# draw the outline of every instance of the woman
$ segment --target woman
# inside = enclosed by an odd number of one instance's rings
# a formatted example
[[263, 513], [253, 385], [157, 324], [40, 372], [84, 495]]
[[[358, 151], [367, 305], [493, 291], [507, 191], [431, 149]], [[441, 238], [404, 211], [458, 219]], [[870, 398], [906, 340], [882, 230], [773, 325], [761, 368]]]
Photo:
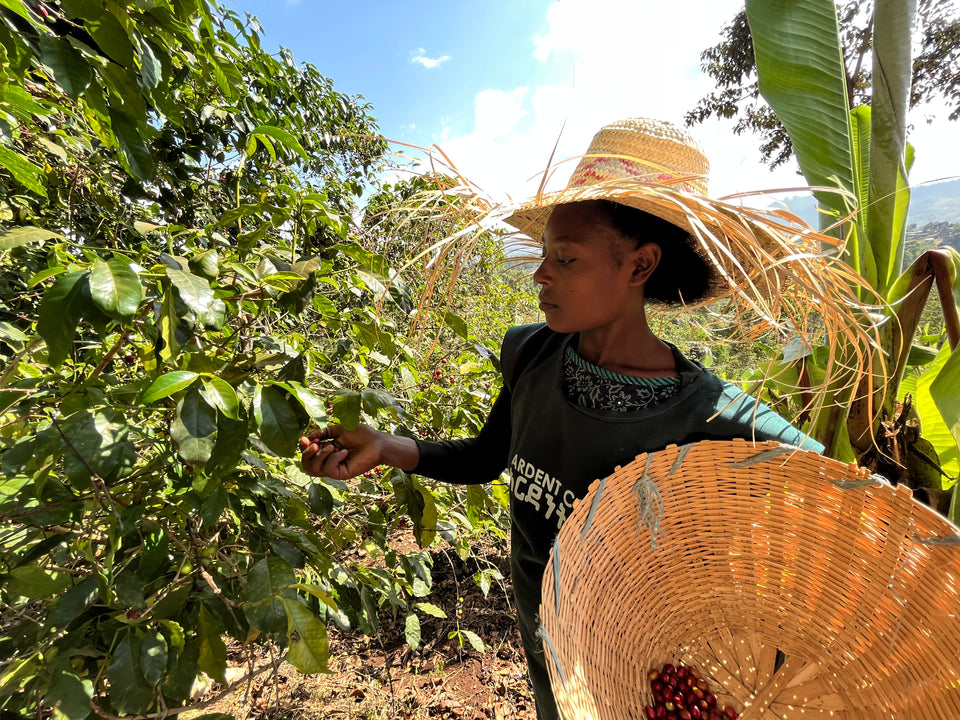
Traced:
[[[457, 484], [493, 481], [507, 467], [511, 476], [511, 572], [521, 631], [540, 720], [557, 718], [536, 621], [542, 577], [553, 539], [572, 507], [591, 482], [643, 452], [704, 439], [770, 439], [819, 451], [823, 449], [775, 413], [687, 358], [652, 332], [645, 313], [650, 303], [691, 303], [717, 296], [732, 277], [730, 268], [750, 265], [723, 225], [732, 217], [728, 207], [705, 198], [706, 158], [689, 136], [667, 124], [648, 120], [627, 120], [601, 129], [564, 191], [528, 202], [507, 220], [519, 230], [543, 241], [543, 260], [534, 274], [546, 324], [512, 328], [504, 339], [501, 356], [504, 386], [481, 433], [472, 439], [434, 443], [384, 434], [362, 425], [352, 432], [334, 425], [301, 439], [304, 470], [344, 480], [382, 464]], [[761, 303], [782, 278], [746, 272], [744, 283], [753, 288], [752, 304]], [[770, 252], [768, 230], [753, 229], [757, 254]], [[737, 233], [752, 223], [736, 215]], [[704, 245], [705, 235], [722, 244]]]

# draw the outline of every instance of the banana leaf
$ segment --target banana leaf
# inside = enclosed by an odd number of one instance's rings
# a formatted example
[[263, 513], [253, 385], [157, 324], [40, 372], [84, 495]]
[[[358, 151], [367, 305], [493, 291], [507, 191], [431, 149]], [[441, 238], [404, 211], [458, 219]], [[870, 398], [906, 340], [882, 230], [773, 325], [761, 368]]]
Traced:
[[900, 274], [902, 266], [907, 208], [909, 203], [908, 168], [906, 139], [907, 115], [912, 74], [911, 57], [911, 39], [916, 13], [916, 0], [877, 0], [874, 16], [872, 88], [869, 179], [868, 195], [870, 211], [866, 228], [869, 247], [878, 273], [873, 285], [882, 297]]

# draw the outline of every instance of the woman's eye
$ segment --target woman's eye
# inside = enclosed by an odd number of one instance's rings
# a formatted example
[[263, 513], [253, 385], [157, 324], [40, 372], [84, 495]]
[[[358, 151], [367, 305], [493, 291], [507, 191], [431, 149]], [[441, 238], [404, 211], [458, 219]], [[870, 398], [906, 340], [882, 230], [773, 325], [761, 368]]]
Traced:
[[576, 260], [574, 259], [561, 259], [557, 259], [558, 264], [562, 266], [566, 266], [570, 264]]

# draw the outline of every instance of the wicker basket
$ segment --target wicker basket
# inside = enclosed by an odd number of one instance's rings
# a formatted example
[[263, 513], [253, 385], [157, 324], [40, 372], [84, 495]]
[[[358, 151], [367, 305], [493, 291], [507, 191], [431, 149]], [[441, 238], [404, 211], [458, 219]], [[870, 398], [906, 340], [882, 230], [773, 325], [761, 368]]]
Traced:
[[545, 651], [558, 704], [565, 720], [644, 718], [644, 707], [653, 701], [646, 672], [669, 661], [698, 666], [722, 706], [729, 704], [746, 720], [919, 718], [960, 719], [960, 537], [955, 526], [914, 500], [906, 488], [895, 488], [853, 466], [773, 443], [704, 442], [641, 456], [593, 486], [566, 521], [556, 541], [544, 581], [541, 614]]

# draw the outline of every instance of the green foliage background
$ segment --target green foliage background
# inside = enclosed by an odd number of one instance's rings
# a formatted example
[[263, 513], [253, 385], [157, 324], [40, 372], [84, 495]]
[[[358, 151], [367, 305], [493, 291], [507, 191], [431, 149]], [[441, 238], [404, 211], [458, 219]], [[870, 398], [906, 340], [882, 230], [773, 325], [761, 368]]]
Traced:
[[[504, 330], [530, 306], [528, 288], [502, 273], [499, 243], [479, 237], [472, 260], [459, 269], [458, 283], [475, 290], [436, 313], [419, 302], [430, 277], [426, 257], [400, 271], [406, 245], [418, 242], [412, 229], [352, 219], [388, 148], [363, 98], [340, 94], [316, 68], [262, 50], [257, 22], [202, 0], [62, 0], [57, 3], [0, 0], [0, 615], [0, 711], [10, 717], [35, 716], [45, 707], [61, 718], [132, 714], [163, 715], [189, 704], [189, 690], [199, 671], [223, 682], [229, 637], [246, 650], [268, 640], [286, 649], [287, 659], [306, 673], [327, 669], [327, 623], [374, 634], [383, 611], [402, 617], [411, 646], [420, 643], [420, 617], [446, 617], [431, 600], [431, 556], [423, 550], [397, 552], [388, 535], [410, 526], [424, 549], [440, 535], [465, 557], [478, 533], [502, 546], [506, 493], [502, 485], [464, 490], [381, 469], [348, 484], [301, 473], [296, 439], [310, 427], [363, 421], [405, 435], [444, 438], [477, 431], [498, 388], [497, 351]], [[404, 205], [404, 189], [387, 186], [376, 192], [378, 213]], [[452, 619], [445, 623], [451, 635], [482, 646], [476, 635]], [[493, 567], [475, 578], [486, 593], [499, 575]], [[357, 549], [378, 562], [360, 564]]]

